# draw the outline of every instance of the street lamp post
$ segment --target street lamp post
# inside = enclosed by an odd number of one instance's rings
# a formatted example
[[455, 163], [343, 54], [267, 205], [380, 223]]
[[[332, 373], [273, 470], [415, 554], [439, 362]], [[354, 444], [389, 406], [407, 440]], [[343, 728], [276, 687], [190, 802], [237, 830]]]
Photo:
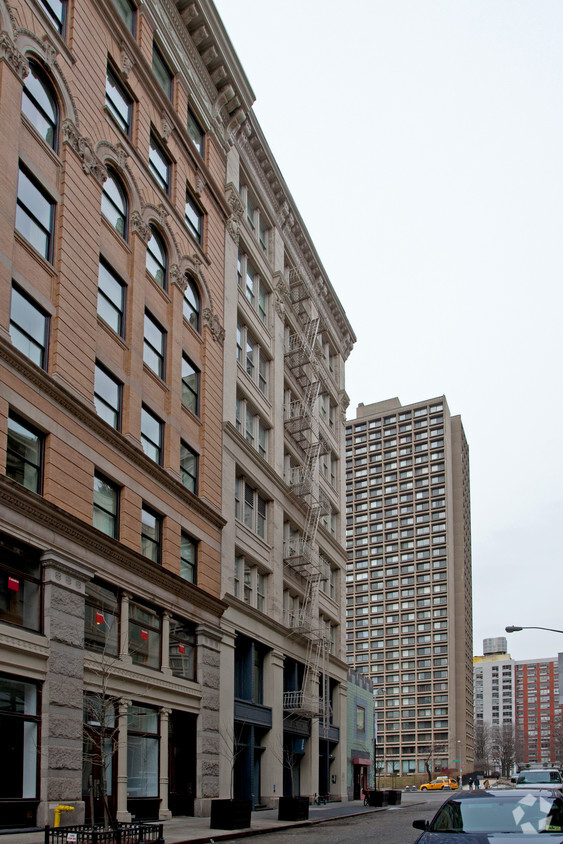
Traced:
[[462, 742], [461, 740], [457, 740], [457, 742], [459, 746], [458, 750], [459, 772], [459, 788], [462, 789]]
[[506, 626], [504, 630], [508, 633], [521, 632], [519, 631], [530, 629], [536, 629], [563, 634], [563, 630], [556, 629], [552, 628], [537, 626]]
[[378, 688], [380, 689], [373, 688], [373, 765], [374, 769], [373, 780], [374, 790], [377, 790], [377, 716], [376, 712], [377, 696], [378, 692], [384, 692], [384, 688]]

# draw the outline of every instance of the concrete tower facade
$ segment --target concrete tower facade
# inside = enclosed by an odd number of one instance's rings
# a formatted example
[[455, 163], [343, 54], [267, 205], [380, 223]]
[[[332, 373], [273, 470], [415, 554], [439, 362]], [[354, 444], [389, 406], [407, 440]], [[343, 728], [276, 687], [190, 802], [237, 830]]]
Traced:
[[356, 418], [348, 421], [346, 433], [347, 579], [347, 662], [370, 676], [375, 683], [378, 726], [377, 766], [384, 774], [423, 775], [427, 770], [458, 773], [460, 753], [464, 769], [473, 764], [473, 739], [471, 540], [468, 448], [460, 416], [451, 416], [444, 396], [402, 407], [398, 399], [358, 406]]

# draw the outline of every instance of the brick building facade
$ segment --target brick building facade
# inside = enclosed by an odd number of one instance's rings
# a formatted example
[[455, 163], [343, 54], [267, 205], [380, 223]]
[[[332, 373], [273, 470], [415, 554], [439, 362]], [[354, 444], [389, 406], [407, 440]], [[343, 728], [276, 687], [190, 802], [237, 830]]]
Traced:
[[[261, 654], [274, 680], [273, 717], [247, 706], [252, 728], [244, 758], [267, 801], [282, 787], [284, 731], [292, 748], [305, 747], [301, 781], [310, 793], [319, 788], [319, 764], [340, 794], [345, 788], [336, 715], [344, 705], [313, 711], [302, 706], [311, 637], [324, 662], [311, 673], [335, 701], [346, 693], [340, 613], [344, 561], [340, 540], [341, 472], [337, 471], [345, 396], [343, 366], [354, 337], [251, 110], [253, 93], [212, 3], [163, 0], [0, 0], [1, 217], [0, 260], [0, 689], [4, 774], [0, 776], [0, 825], [10, 826], [50, 823], [58, 802], [75, 805], [74, 821], [103, 814], [104, 804], [120, 819], [208, 813], [211, 798], [229, 794], [234, 732], [244, 713], [244, 681], [234, 687], [243, 656]], [[312, 570], [286, 569], [283, 551], [312, 512], [315, 523]], [[283, 421], [288, 407], [303, 406], [305, 381], [324, 385], [312, 399], [315, 437], [304, 440]], [[292, 481], [309, 462], [313, 439], [331, 459], [313, 467], [317, 506]], [[307, 629], [294, 622], [289, 603], [312, 611]], [[303, 364], [286, 352], [292, 336], [309, 358]], [[264, 773], [255, 767], [266, 749]]]

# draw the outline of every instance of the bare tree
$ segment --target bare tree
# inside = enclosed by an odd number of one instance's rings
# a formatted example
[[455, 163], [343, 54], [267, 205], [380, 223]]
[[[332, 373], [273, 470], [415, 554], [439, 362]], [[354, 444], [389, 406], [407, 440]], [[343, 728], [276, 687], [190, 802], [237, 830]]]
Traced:
[[514, 724], [511, 722], [498, 727], [494, 727], [492, 731], [492, 739], [491, 748], [493, 761], [497, 764], [503, 777], [510, 777], [514, 766], [516, 756], [515, 752], [516, 748]]
[[444, 756], [447, 752], [447, 746], [444, 744], [439, 742], [437, 743], [432, 743], [421, 748], [421, 753], [424, 758], [424, 763], [428, 778], [430, 781], [432, 779], [434, 771], [434, 761], [436, 757]]
[[481, 770], [486, 774], [490, 773], [491, 765], [491, 729], [490, 725], [481, 719], [476, 719], [474, 727], [474, 765], [476, 770]]

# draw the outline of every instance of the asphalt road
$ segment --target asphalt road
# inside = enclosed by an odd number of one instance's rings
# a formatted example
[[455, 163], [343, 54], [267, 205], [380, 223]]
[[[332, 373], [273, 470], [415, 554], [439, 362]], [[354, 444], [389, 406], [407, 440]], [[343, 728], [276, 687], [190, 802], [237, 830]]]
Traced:
[[412, 820], [422, 818], [430, 820], [438, 807], [451, 795], [450, 791], [402, 795], [402, 805], [398, 807], [390, 807], [385, 810], [339, 820], [328, 821], [310, 826], [291, 829], [251, 837], [252, 844], [308, 844], [318, 842], [325, 844], [364, 844], [413, 844], [421, 833], [412, 827]]

